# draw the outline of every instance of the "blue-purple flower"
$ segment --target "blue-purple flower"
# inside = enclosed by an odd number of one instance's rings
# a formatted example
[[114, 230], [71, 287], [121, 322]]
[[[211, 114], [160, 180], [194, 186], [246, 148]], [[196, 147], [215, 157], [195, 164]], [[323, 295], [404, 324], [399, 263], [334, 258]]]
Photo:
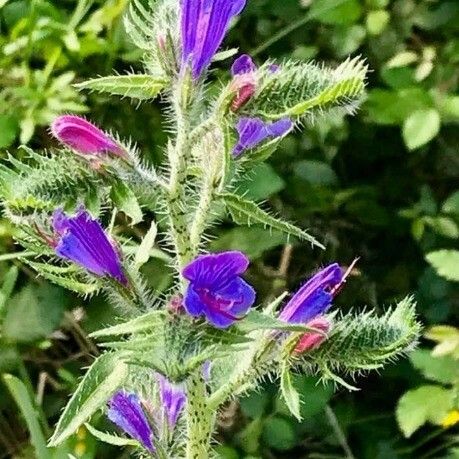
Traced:
[[233, 77], [234, 77], [255, 72], [257, 69], [257, 67], [250, 56], [246, 54], [244, 54], [235, 59], [232, 65], [231, 69], [231, 73]]
[[257, 146], [267, 139], [281, 137], [287, 134], [293, 127], [292, 121], [288, 118], [284, 118], [272, 123], [267, 123], [259, 118], [241, 118], [237, 124], [236, 128], [238, 132], [239, 139], [233, 150], [233, 155], [237, 157], [245, 151], [253, 148]]
[[186, 66], [191, 66], [192, 74], [194, 78], [199, 78], [204, 70], [208, 67], [212, 59], [219, 48], [226, 34], [228, 28], [233, 17], [239, 14], [245, 6], [247, 0], [181, 0], [181, 30], [182, 52], [182, 71]]
[[250, 56], [244, 54], [237, 58], [232, 65], [231, 72], [233, 79], [231, 83], [231, 89], [235, 94], [234, 98], [231, 103], [231, 110], [235, 112], [245, 105], [253, 96], [255, 94], [258, 84], [257, 68]]
[[333, 299], [337, 291], [344, 281], [346, 276], [343, 270], [336, 262], [321, 270], [308, 280], [293, 296], [281, 312], [279, 318], [285, 322], [302, 324], [306, 324], [312, 320], [323, 314], [330, 308]]
[[107, 413], [109, 419], [131, 437], [141, 443], [145, 448], [151, 452], [155, 451], [153, 440], [153, 432], [151, 427], [141, 405], [139, 398], [135, 393], [128, 393], [123, 391], [119, 391], [113, 396], [109, 402], [109, 409]]
[[224, 252], [199, 256], [185, 267], [182, 274], [190, 282], [184, 300], [184, 305], [188, 313], [195, 317], [204, 315], [211, 324], [218, 328], [226, 328], [243, 317], [254, 303], [256, 294], [253, 288], [239, 276], [246, 271], [250, 261], [243, 253], [236, 251]]
[[187, 399], [184, 389], [180, 384], [171, 383], [168, 379], [157, 373], [156, 378], [159, 385], [161, 402], [170, 430], [173, 430], [181, 413], [182, 413], [184, 407]]
[[97, 220], [91, 218], [90, 214], [83, 208], [80, 208], [76, 215], [69, 217], [61, 209], [57, 209], [54, 213], [53, 218], [53, 226], [55, 237], [52, 244], [57, 255], [61, 257], [72, 261], [98, 276], [108, 276], [115, 279], [124, 285], [128, 282], [122, 268], [119, 254], [110, 240]]

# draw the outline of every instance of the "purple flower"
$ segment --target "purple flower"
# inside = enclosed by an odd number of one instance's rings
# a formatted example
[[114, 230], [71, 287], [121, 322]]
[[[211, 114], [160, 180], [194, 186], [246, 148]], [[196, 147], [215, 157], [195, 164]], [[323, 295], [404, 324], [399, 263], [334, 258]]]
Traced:
[[173, 430], [184, 407], [187, 399], [184, 389], [181, 385], [171, 383], [167, 378], [159, 374], [155, 374], [159, 385], [161, 402], [167, 419], [168, 424], [170, 429]]
[[239, 276], [246, 271], [249, 261], [243, 253], [236, 251], [229, 251], [220, 253], [199, 256], [185, 267], [182, 273], [184, 277], [190, 281], [184, 301], [184, 305], [188, 313], [195, 317], [204, 315], [211, 324], [218, 328], [226, 328], [245, 315], [254, 302], [256, 294], [253, 288]]
[[191, 64], [192, 74], [195, 79], [200, 77], [204, 69], [208, 67], [213, 57], [219, 48], [225, 36], [227, 30], [233, 17], [239, 14], [245, 6], [247, 0], [181, 0], [181, 27], [182, 49], [182, 69]]
[[76, 215], [72, 217], [67, 216], [61, 209], [57, 209], [53, 215], [53, 227], [55, 234], [53, 245], [55, 251], [58, 256], [72, 261], [98, 276], [110, 276], [126, 286], [127, 279], [123, 271], [119, 255], [98, 221], [91, 218], [90, 214], [83, 208], [80, 208]]
[[109, 402], [109, 409], [107, 413], [109, 419], [131, 437], [141, 443], [145, 448], [151, 452], [156, 451], [153, 442], [153, 433], [151, 427], [143, 410], [137, 394], [120, 391], [113, 396]]
[[236, 126], [239, 136], [239, 140], [233, 150], [233, 155], [238, 156], [246, 150], [256, 147], [266, 139], [280, 137], [288, 133], [293, 127], [292, 121], [288, 118], [284, 118], [270, 124], [266, 123], [259, 118], [241, 118]]
[[291, 323], [298, 323], [305, 324], [309, 322], [313, 319], [323, 314], [328, 310], [337, 291], [345, 279], [345, 274], [340, 266], [336, 262], [326, 267], [317, 273], [306, 282], [293, 296], [279, 315], [279, 319]]
[[64, 115], [56, 118], [51, 125], [51, 132], [61, 143], [73, 149], [77, 152], [84, 155], [99, 155], [105, 153], [110, 153], [121, 156], [125, 155], [124, 150], [111, 138], [96, 126], [84, 119], [80, 117], [72, 115]]
[[231, 73], [233, 77], [240, 75], [252, 73], [256, 71], [257, 67], [250, 56], [246, 54], [244, 54], [236, 58], [231, 68]]
[[233, 78], [230, 89], [236, 93], [231, 104], [231, 110], [235, 112], [245, 105], [253, 96], [255, 94], [258, 83], [258, 78], [256, 72], [257, 68], [250, 56], [246, 55], [242, 55], [235, 60], [232, 66], [231, 71]]

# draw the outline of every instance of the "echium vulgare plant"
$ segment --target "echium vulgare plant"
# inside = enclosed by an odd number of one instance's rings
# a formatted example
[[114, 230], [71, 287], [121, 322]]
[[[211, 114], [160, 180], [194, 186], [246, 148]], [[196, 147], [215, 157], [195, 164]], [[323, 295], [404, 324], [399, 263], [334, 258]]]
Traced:
[[[45, 278], [85, 296], [103, 291], [119, 310], [120, 323], [92, 334], [104, 351], [92, 364], [69, 401], [50, 440], [50, 446], [62, 443], [83, 424], [99, 439], [117, 445], [133, 445], [140, 457], [201, 459], [214, 456], [212, 440], [219, 408], [230, 400], [257, 388], [266, 377], [279, 381], [282, 396], [293, 415], [300, 417], [300, 398], [292, 383], [292, 372], [307, 372], [351, 389], [356, 375], [381, 367], [413, 347], [419, 333], [411, 297], [403, 300], [379, 317], [372, 311], [342, 313], [331, 310], [333, 299], [343, 287], [354, 263], [345, 268], [336, 262], [320, 268], [286, 301], [287, 293], [264, 302], [244, 277], [250, 261], [242, 251], [206, 252], [206, 232], [226, 212], [236, 225], [261, 224], [322, 249], [321, 244], [304, 230], [266, 211], [239, 192], [236, 179], [273, 154], [282, 138], [333, 109], [353, 112], [364, 90], [367, 67], [360, 58], [349, 59], [333, 69], [310, 62], [266, 62], [257, 66], [249, 55], [236, 56], [216, 97], [209, 96], [206, 84], [213, 61], [227, 59], [233, 53], [218, 51], [232, 22], [243, 10], [247, 0], [155, 0], [147, 7], [134, 0], [126, 17], [126, 31], [144, 52], [145, 73], [101, 77], [79, 84], [80, 88], [147, 101], [161, 94], [166, 105], [171, 137], [167, 143], [165, 164], [159, 171], [142, 161], [133, 145], [77, 116], [63, 114], [52, 123], [51, 132], [63, 148], [42, 155], [27, 149], [23, 162], [12, 157], [0, 169], [3, 204], [6, 214], [20, 228], [18, 241], [37, 256], [23, 260]], [[149, 259], [155, 243], [169, 251], [176, 274], [174, 286], [167, 294], [156, 295], [142, 278], [140, 267]], [[117, 231], [117, 211], [125, 212], [133, 224], [149, 228], [138, 246]], [[118, 434], [103, 432], [90, 424], [97, 412], [104, 414]], [[155, 215], [155, 221], [146, 222], [144, 215]]]

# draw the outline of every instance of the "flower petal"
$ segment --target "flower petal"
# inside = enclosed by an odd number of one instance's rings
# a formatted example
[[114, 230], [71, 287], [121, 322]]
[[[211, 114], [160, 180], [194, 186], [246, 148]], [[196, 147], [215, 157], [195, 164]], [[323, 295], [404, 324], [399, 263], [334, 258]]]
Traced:
[[61, 209], [55, 211], [53, 218], [53, 226], [55, 231], [60, 238], [55, 248], [56, 255], [70, 260], [82, 266], [91, 272], [99, 276], [105, 276], [107, 275], [116, 279], [123, 284], [127, 284], [127, 280], [123, 272], [118, 254], [98, 221], [92, 218], [86, 210], [82, 209], [73, 217], [69, 217], [64, 214]]
[[214, 55], [220, 46], [223, 40], [232, 18], [240, 13], [245, 6], [246, 0], [183, 0], [181, 10], [182, 57], [182, 68], [191, 62], [193, 77], [198, 79], [202, 72], [210, 63]]
[[187, 398], [184, 390], [181, 385], [171, 383], [168, 379], [158, 373], [156, 376], [159, 384], [161, 401], [167, 418], [170, 429], [174, 428], [181, 413], [185, 405]]
[[257, 71], [257, 67], [250, 56], [246, 54], [243, 54], [236, 59], [233, 64], [231, 68], [231, 72], [233, 76], [245, 74]]
[[109, 419], [128, 434], [128, 435], [142, 443], [145, 448], [152, 452], [156, 451], [152, 441], [153, 433], [143, 410], [141, 406], [140, 401], [137, 395], [133, 393], [127, 393], [120, 391], [115, 394], [109, 402], [109, 409], [107, 413]]
[[188, 314], [194, 317], [197, 317], [203, 313], [203, 304], [199, 295], [195, 291], [192, 284], [190, 284], [185, 295], [184, 300], [184, 306]]
[[64, 115], [56, 118], [51, 125], [51, 131], [58, 140], [83, 155], [87, 154], [92, 155], [110, 152], [117, 155], [123, 155], [124, 151], [115, 141], [100, 129], [93, 124], [83, 118], [72, 115]]
[[333, 299], [332, 290], [335, 287], [343, 280], [343, 271], [339, 265], [334, 263], [321, 270], [305, 283], [293, 296], [284, 308], [279, 316], [280, 319], [291, 323], [305, 323], [319, 315], [324, 313], [330, 306]]
[[293, 128], [293, 124], [291, 120], [288, 118], [283, 118], [267, 126], [268, 131], [271, 137], [280, 137], [286, 134]]
[[191, 262], [183, 269], [182, 274], [185, 278], [195, 283], [201, 287], [213, 287], [217, 289], [225, 285], [229, 279], [245, 272], [250, 262], [244, 253], [237, 251], [227, 251], [224, 252], [202, 255]]
[[246, 314], [255, 301], [256, 295], [254, 288], [241, 278], [237, 277], [224, 289], [219, 291], [218, 294], [228, 300], [232, 300], [232, 306], [228, 310], [233, 316], [240, 317]]

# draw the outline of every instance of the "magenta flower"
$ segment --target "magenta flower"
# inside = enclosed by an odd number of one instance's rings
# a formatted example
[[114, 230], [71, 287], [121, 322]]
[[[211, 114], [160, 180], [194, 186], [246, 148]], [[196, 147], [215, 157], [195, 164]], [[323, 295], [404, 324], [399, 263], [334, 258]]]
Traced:
[[317, 273], [302, 286], [293, 296], [281, 312], [278, 318], [286, 322], [302, 324], [307, 324], [312, 320], [325, 313], [330, 307], [335, 294], [345, 279], [345, 275], [339, 264], [335, 263], [326, 267]]
[[155, 448], [153, 442], [153, 431], [142, 408], [139, 398], [136, 394], [119, 391], [113, 396], [109, 402], [109, 409], [107, 413], [109, 419], [131, 437], [140, 442], [149, 452], [155, 452]]
[[319, 347], [326, 339], [326, 335], [330, 330], [331, 326], [331, 322], [325, 316], [319, 316], [311, 320], [306, 325], [319, 331], [317, 332], [313, 331], [304, 333], [299, 340], [295, 347], [294, 352], [301, 354], [302, 353], [313, 350]]
[[184, 389], [181, 385], [172, 383], [166, 378], [159, 374], [155, 374], [159, 385], [161, 402], [170, 430], [173, 430], [181, 413], [182, 413], [184, 407], [187, 399]]
[[195, 317], [204, 315], [211, 324], [218, 328], [227, 328], [245, 315], [254, 302], [256, 294], [253, 288], [239, 276], [246, 271], [249, 261], [243, 253], [236, 251], [229, 251], [220, 253], [199, 256], [185, 267], [182, 273], [185, 278], [190, 281], [184, 300], [184, 306], [188, 313]]
[[54, 213], [53, 218], [53, 227], [55, 234], [55, 239], [52, 244], [57, 255], [61, 257], [72, 261], [98, 276], [108, 276], [115, 279], [124, 285], [127, 285], [127, 279], [123, 271], [119, 255], [98, 221], [91, 218], [90, 214], [83, 208], [80, 208], [76, 215], [72, 217], [67, 216], [61, 209], [57, 209]]
[[265, 122], [259, 118], [241, 118], [236, 127], [239, 135], [239, 139], [233, 150], [233, 155], [237, 157], [245, 151], [253, 148], [257, 146], [267, 139], [281, 137], [287, 134], [293, 127], [292, 121], [288, 118], [284, 118], [270, 124]]
[[125, 152], [113, 139], [97, 127], [83, 118], [72, 115], [64, 115], [56, 118], [51, 125], [51, 132], [60, 142], [83, 155], [98, 155], [106, 153], [111, 153], [116, 155], [123, 156]]
[[182, 52], [182, 70], [189, 65], [191, 66], [192, 74], [195, 79], [199, 78], [204, 70], [208, 67], [213, 57], [219, 48], [226, 34], [228, 28], [232, 19], [242, 11], [246, 4], [246, 0], [181, 0], [181, 30]]

